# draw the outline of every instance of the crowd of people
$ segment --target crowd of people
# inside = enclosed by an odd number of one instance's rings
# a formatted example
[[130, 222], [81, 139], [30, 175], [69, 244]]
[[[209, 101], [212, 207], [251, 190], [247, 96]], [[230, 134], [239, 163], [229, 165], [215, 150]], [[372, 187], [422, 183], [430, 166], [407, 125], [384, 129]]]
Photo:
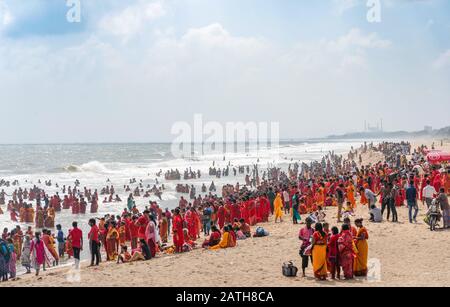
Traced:
[[[368, 245], [369, 234], [361, 218], [353, 220], [356, 228], [351, 225], [358, 198], [360, 204], [367, 207], [369, 222], [381, 222], [386, 211], [388, 220], [392, 215], [392, 222], [398, 222], [397, 208], [406, 205], [409, 211], [409, 223], [416, 222], [419, 200], [429, 207], [431, 200], [437, 201], [442, 209], [443, 228], [450, 227], [450, 210], [447, 195], [450, 191], [450, 174], [444, 165], [429, 165], [425, 158], [426, 146], [415, 149], [411, 160], [402, 158], [411, 155], [411, 146], [407, 143], [390, 143], [384, 142], [377, 145], [365, 144], [360, 148], [351, 150], [347, 157], [330, 152], [321, 160], [309, 164], [292, 163], [285, 172], [277, 167], [267, 168], [260, 179], [258, 168], [253, 168], [252, 180], [248, 179], [245, 185], [223, 185], [221, 197], [213, 193], [215, 185], [205, 197], [196, 194], [193, 185], [189, 188], [190, 201], [181, 196], [177, 209], [161, 209], [157, 202], [152, 201], [141, 211], [136, 205], [133, 193], [129, 195], [126, 207], [120, 215], [109, 214], [97, 219], [89, 219], [90, 230], [87, 235], [92, 267], [103, 261], [126, 262], [148, 260], [159, 254], [183, 253], [202, 247], [211, 250], [235, 247], [238, 240], [269, 235], [267, 231], [257, 224], [269, 222], [271, 215], [275, 223], [285, 222], [284, 217], [289, 216], [293, 224], [304, 223], [299, 234], [303, 274], [311, 258], [315, 277], [320, 280], [325, 280], [330, 272], [332, 278], [340, 278], [341, 268], [345, 279], [367, 275]], [[75, 213], [85, 213], [87, 203], [91, 202], [90, 213], [96, 213], [98, 206], [98, 196], [96, 190], [77, 194], [69, 186], [67, 195], [61, 200], [58, 194], [48, 198], [44, 190], [33, 188], [23, 200], [10, 201], [8, 207], [12, 220], [18, 222], [15, 212], [19, 212], [20, 221], [26, 223], [34, 222], [26, 213], [28, 208], [34, 215], [33, 206], [22, 201], [36, 201], [36, 232], [29, 226], [25, 234], [19, 226], [12, 230], [4, 229], [0, 243], [0, 271], [3, 281], [15, 277], [15, 269], [18, 259], [29, 273], [33, 267], [38, 275], [41, 268], [56, 265], [65, 257], [73, 257], [78, 268], [84, 236], [76, 221], [66, 233], [56, 224], [56, 233], [51, 233], [55, 223], [56, 212], [70, 209]], [[369, 150], [381, 152], [385, 159], [374, 164], [364, 165], [360, 155]], [[343, 223], [340, 228], [330, 226], [325, 211], [327, 207], [337, 207], [336, 224]], [[113, 186], [109, 188], [108, 194], [114, 194]], [[7, 194], [2, 191], [2, 198]], [[41, 206], [42, 199], [46, 205]]]

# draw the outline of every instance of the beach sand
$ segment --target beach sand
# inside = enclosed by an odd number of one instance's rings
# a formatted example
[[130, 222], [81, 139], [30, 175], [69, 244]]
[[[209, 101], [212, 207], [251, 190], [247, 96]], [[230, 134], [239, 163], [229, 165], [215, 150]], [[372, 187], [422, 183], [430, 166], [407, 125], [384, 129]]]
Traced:
[[[307, 271], [307, 278], [296, 277], [292, 278], [284, 277], [281, 272], [283, 262], [293, 260], [295, 265], [300, 269], [301, 261], [298, 254], [300, 243], [298, 239], [298, 231], [302, 225], [293, 225], [289, 216], [285, 216], [283, 223], [275, 224], [271, 222], [261, 225], [270, 232], [270, 236], [262, 238], [252, 238], [238, 242], [238, 247], [216, 251], [198, 249], [188, 253], [168, 256], [163, 255], [149, 261], [128, 264], [102, 263], [100, 267], [90, 268], [83, 265], [78, 279], [72, 277], [70, 268], [60, 268], [44, 272], [38, 279], [33, 275], [22, 276], [16, 282], [0, 283], [0, 287], [5, 286], [143, 286], [197, 287], [213, 286], [218, 287], [237, 287], [242, 286], [259, 287], [268, 286], [272, 287], [285, 286], [291, 287], [306, 286], [403, 286], [450, 286], [450, 230], [442, 230], [431, 232], [423, 221], [425, 209], [421, 203], [417, 224], [409, 224], [407, 207], [398, 208], [399, 223], [385, 222], [377, 224], [364, 221], [369, 233], [369, 263], [375, 264], [374, 273], [379, 267], [379, 274], [375, 273], [373, 278], [357, 278], [352, 281], [327, 281], [319, 282], [314, 279], [311, 264]], [[328, 208], [326, 219], [332, 226], [336, 225], [336, 208]], [[381, 158], [377, 153], [368, 153], [363, 156], [365, 162], [378, 162]], [[356, 217], [368, 218], [368, 209], [357, 204]], [[446, 142], [443, 149], [450, 150], [450, 143]], [[421, 140], [416, 140], [414, 146], [425, 142]], [[441, 148], [436, 140], [437, 150]], [[426, 140], [426, 144], [431, 144], [431, 140]]]

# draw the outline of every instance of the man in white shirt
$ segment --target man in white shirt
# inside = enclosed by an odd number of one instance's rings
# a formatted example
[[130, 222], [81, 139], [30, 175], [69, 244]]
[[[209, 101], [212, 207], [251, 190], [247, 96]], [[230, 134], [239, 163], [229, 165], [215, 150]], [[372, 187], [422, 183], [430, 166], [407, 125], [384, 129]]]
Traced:
[[426, 185], [423, 189], [423, 194], [424, 204], [425, 202], [428, 208], [432, 205], [431, 204], [433, 199], [437, 192], [433, 186], [432, 187], [429, 180], [426, 181]]
[[375, 205], [372, 205], [371, 208], [370, 212], [369, 210], [370, 216], [370, 221], [373, 222], [380, 223], [382, 222], [382, 218], [381, 209], [376, 207]]

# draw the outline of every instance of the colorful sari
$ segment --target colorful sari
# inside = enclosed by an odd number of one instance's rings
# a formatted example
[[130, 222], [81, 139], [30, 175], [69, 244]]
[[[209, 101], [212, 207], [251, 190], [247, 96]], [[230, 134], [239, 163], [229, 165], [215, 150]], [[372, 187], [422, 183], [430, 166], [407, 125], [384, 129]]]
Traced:
[[314, 241], [314, 245], [312, 249], [313, 269], [315, 277], [319, 279], [326, 279], [328, 270], [327, 269], [327, 242], [326, 235], [324, 236], [316, 231], [313, 235]]
[[368, 268], [367, 264], [368, 262], [368, 242], [367, 244], [368, 237], [368, 233], [365, 227], [361, 227], [357, 232], [357, 236], [358, 238], [364, 236], [364, 240], [356, 240], [355, 244], [358, 251], [358, 253], [354, 261], [354, 275], [357, 276], [367, 276], [367, 272]]
[[339, 259], [339, 263], [343, 269], [344, 277], [347, 279], [352, 279], [353, 277], [354, 252], [353, 247], [353, 239], [352, 235], [349, 230], [344, 230], [341, 234], [338, 240]]
[[116, 258], [118, 254], [118, 242], [119, 234], [116, 228], [110, 226], [110, 230], [109, 228], [106, 238], [106, 243], [107, 243], [106, 247], [107, 257], [107, 261], [114, 261]]

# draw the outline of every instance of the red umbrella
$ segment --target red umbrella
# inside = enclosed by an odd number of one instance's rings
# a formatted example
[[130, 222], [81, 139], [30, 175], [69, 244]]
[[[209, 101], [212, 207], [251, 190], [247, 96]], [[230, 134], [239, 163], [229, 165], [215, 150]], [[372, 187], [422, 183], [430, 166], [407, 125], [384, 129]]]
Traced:
[[444, 152], [440, 152], [434, 151], [436, 152], [432, 152], [428, 153], [427, 158], [428, 162], [435, 164], [447, 161], [450, 161], [450, 153]]

